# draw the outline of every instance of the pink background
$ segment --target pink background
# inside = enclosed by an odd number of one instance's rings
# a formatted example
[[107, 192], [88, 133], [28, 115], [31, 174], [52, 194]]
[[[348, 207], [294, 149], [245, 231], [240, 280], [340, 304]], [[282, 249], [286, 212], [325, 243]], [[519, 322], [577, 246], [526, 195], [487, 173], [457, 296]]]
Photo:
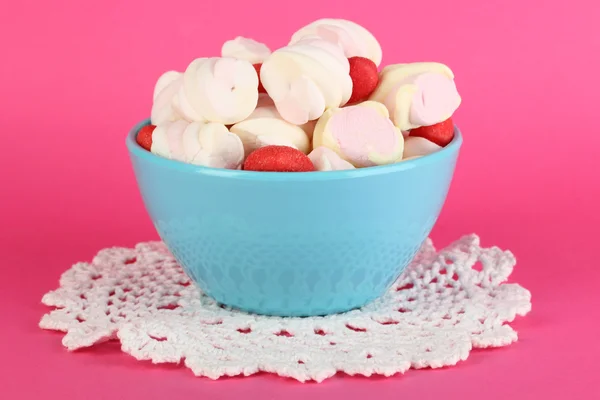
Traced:
[[[600, 356], [598, 318], [600, 269], [597, 263], [600, 181], [598, 112], [600, 85], [600, 2], [593, 0], [550, 1], [540, 0], [477, 0], [364, 2], [311, 0], [299, 1], [164, 1], [155, 3], [140, 0], [68, 1], [3, 1], [0, 7], [0, 186], [0, 252], [3, 277], [0, 282], [0, 399], [171, 398], [223, 399], [254, 395], [263, 399], [359, 397], [498, 399], [600, 398], [600, 387], [594, 383]], [[60, 345], [61, 335], [40, 330], [36, 325], [46, 308], [39, 303], [43, 293], [56, 287], [60, 273], [76, 261], [89, 260], [99, 248], [157, 238], [137, 192], [123, 140], [131, 125], [149, 115], [152, 88], [158, 75], [168, 69], [182, 69], [195, 57], [218, 54], [222, 42], [240, 34], [280, 47], [299, 26], [326, 15], [355, 20], [372, 30], [384, 48], [384, 63], [436, 60], [451, 65], [464, 101], [456, 117], [466, 139], [451, 194], [432, 236], [440, 246], [472, 231], [481, 235], [483, 244], [512, 249], [520, 261], [512, 278], [533, 291], [533, 313], [514, 323], [521, 340], [509, 348], [473, 352], [468, 360], [453, 368], [413, 372], [387, 379], [338, 376], [322, 384], [303, 384], [269, 375], [213, 381], [196, 377], [183, 367], [153, 366], [120, 353], [118, 343], [70, 354]]]

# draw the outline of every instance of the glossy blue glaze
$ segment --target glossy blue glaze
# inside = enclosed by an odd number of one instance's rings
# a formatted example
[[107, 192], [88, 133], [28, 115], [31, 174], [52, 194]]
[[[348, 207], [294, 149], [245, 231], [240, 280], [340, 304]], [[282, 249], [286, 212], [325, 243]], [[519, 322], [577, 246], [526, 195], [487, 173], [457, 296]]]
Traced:
[[221, 303], [250, 312], [286, 316], [322, 315], [345, 311], [362, 306], [383, 294], [403, 271], [430, 232], [443, 206], [452, 178], [462, 139], [457, 128], [454, 141], [440, 151], [428, 156], [391, 165], [346, 171], [296, 173], [270, 173], [207, 168], [165, 159], [146, 151], [136, 144], [135, 137], [140, 128], [150, 122], [146, 119], [134, 127], [127, 137], [127, 145], [141, 194], [148, 212], [160, 236], [188, 274], [204, 292]]

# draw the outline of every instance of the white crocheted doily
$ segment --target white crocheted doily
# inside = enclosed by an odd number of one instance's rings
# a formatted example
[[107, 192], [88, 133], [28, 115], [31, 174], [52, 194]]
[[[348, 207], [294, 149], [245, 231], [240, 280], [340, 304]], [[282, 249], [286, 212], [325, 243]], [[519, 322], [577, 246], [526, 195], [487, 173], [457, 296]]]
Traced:
[[41, 301], [55, 309], [43, 316], [39, 327], [66, 332], [62, 342], [71, 351], [113, 339], [120, 340], [123, 351], [140, 360], [150, 360], [155, 363], [183, 363], [197, 375], [214, 378], [265, 371], [303, 381], [310, 380], [321, 381], [341, 371], [350, 374], [380, 374], [388, 376], [414, 368], [449, 366], [466, 359], [472, 348], [505, 346], [517, 340], [517, 334], [507, 323], [531, 310], [531, 293], [519, 285], [506, 282], [516, 262], [512, 253], [495, 248], [481, 248], [478, 236], [470, 235], [437, 252], [428, 238], [410, 266], [385, 296], [361, 309], [328, 317], [286, 318], [251, 315], [219, 306], [195, 288], [163, 244], [159, 242], [142, 243], [133, 248], [112, 248], [101, 250], [91, 263], [78, 263], [62, 275], [59, 288], [46, 294]]

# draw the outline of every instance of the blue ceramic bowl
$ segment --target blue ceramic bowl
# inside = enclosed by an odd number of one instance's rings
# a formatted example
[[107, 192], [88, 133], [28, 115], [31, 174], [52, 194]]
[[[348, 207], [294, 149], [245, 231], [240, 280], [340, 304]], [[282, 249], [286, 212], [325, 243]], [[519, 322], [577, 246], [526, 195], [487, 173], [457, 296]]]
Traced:
[[391, 165], [344, 171], [295, 173], [271, 173], [207, 168], [161, 158], [141, 148], [135, 140], [138, 131], [150, 121], [146, 120], [134, 127], [127, 137], [127, 146], [145, 206], [161, 238], [187, 273], [200, 289], [220, 303], [253, 313], [286, 316], [326, 315], [358, 308], [384, 294], [406, 267], [431, 231], [445, 201], [463, 138], [457, 128], [452, 142], [442, 150], [428, 156]]

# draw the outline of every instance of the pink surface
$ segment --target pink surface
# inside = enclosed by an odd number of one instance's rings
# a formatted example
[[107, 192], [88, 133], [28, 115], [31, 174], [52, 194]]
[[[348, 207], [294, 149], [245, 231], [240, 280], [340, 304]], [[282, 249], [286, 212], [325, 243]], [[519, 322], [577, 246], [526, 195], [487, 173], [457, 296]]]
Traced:
[[[0, 160], [0, 240], [3, 277], [0, 282], [0, 399], [151, 399], [306, 398], [359, 397], [363, 398], [560, 399], [599, 399], [600, 387], [595, 383], [600, 355], [598, 318], [600, 269], [595, 255], [600, 221], [597, 211], [600, 182], [598, 115], [600, 2], [595, 0], [560, 2], [507, 0], [486, 2], [477, 0], [390, 2], [390, 7], [350, 7], [348, 1], [305, 0], [300, 2], [268, 1], [172, 1], [153, 4], [146, 1], [4, 1], [0, 7], [0, 126], [2, 149]], [[437, 60], [451, 65], [464, 101], [456, 117], [466, 138], [456, 177], [446, 206], [432, 236], [441, 245], [463, 234], [477, 232], [485, 244], [512, 249], [520, 262], [512, 278], [533, 292], [533, 312], [515, 323], [521, 340], [509, 348], [476, 352], [455, 368], [413, 372], [387, 379], [339, 376], [321, 384], [305, 384], [266, 375], [213, 381], [195, 377], [183, 367], [152, 366], [120, 353], [117, 343], [70, 354], [60, 346], [61, 335], [42, 331], [36, 326], [45, 309], [40, 303], [42, 294], [56, 287], [60, 273], [76, 261], [90, 259], [98, 249], [111, 245], [130, 245], [156, 236], [142, 206], [124, 146], [124, 135], [134, 123], [150, 114], [152, 87], [159, 74], [168, 69], [182, 69], [193, 57], [217, 54], [222, 42], [240, 33], [279, 47], [297, 27], [314, 19], [331, 15], [352, 19], [368, 27], [380, 40], [384, 50], [384, 63]]]

